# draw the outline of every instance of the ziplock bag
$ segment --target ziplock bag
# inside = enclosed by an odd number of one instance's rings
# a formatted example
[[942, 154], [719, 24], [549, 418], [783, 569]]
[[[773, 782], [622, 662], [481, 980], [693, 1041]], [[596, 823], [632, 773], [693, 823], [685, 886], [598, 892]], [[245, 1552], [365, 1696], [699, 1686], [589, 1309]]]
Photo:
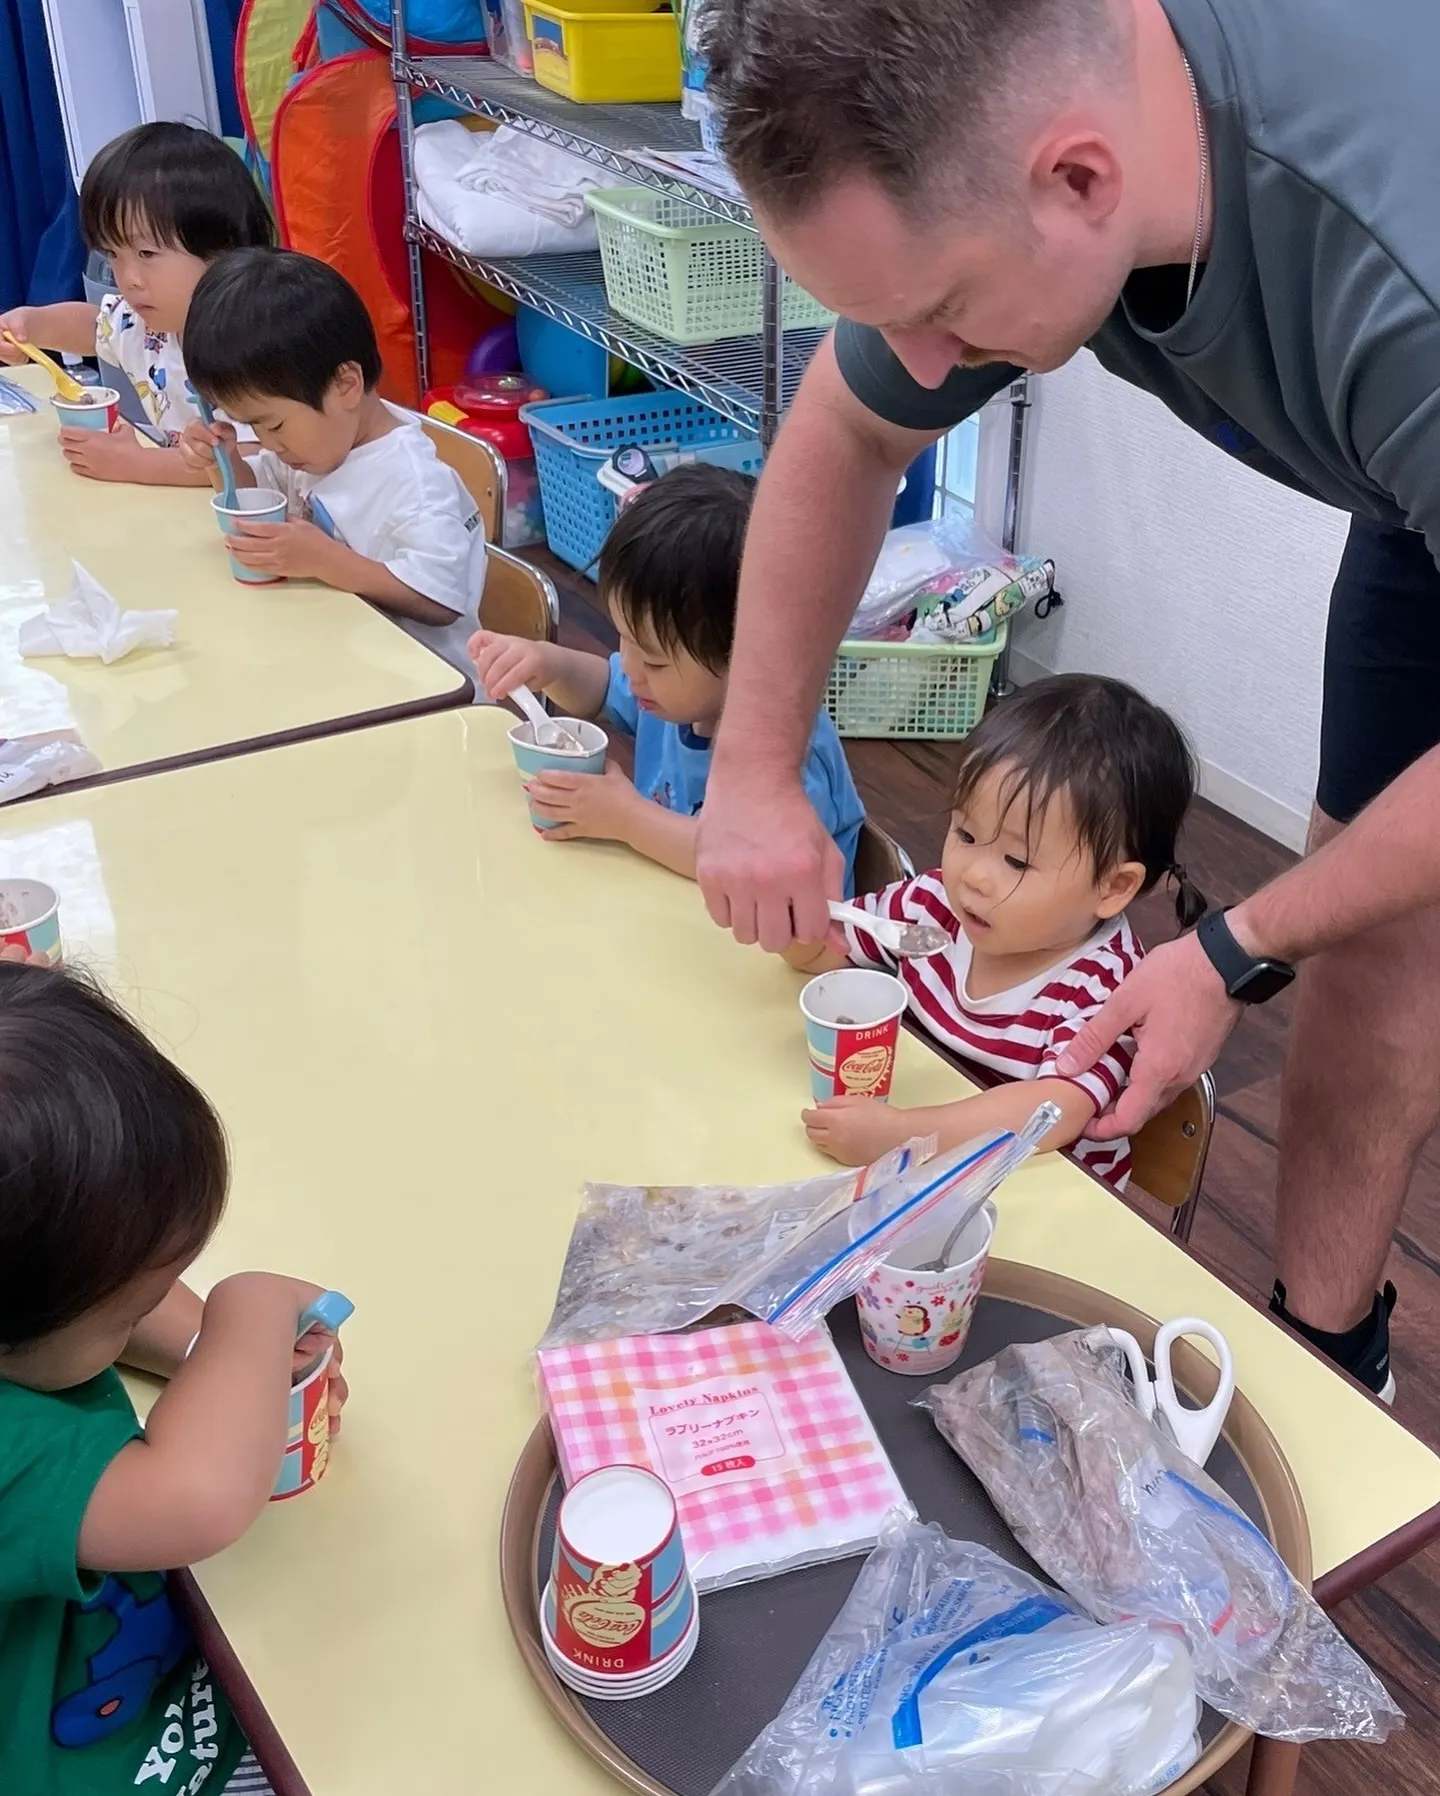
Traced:
[[1403, 1717], [1379, 1681], [1291, 1574], [1262, 1531], [1135, 1405], [1124, 1372], [1125, 1356], [1103, 1328], [1007, 1347], [992, 1361], [927, 1391], [918, 1401], [979, 1480], [1023, 1547], [1071, 1595], [1102, 1622], [1138, 1618], [1181, 1632], [1190, 1644], [1200, 1696], [1223, 1714], [1253, 1732], [1298, 1743], [1326, 1737], [1382, 1742]]
[[923, 1526], [891, 1516], [834, 1624], [778, 1715], [719, 1784], [712, 1796], [959, 1796], [1148, 1796], [1174, 1780], [1195, 1760], [1199, 1709], [1184, 1642], [1139, 1623], [1105, 1628], [1084, 1617], [1071, 1601], [981, 1547], [952, 1541], [934, 1524]]
[[952, 513], [891, 530], [884, 540], [873, 571], [846, 634], [855, 638], [873, 638], [906, 613], [923, 608], [925, 600], [953, 593], [952, 608], [957, 617], [981, 610], [1014, 583], [1022, 588], [1021, 604], [1049, 591], [1054, 569], [1035, 557], [1016, 557], [1000, 549], [965, 515]]
[[927, 1164], [913, 1165], [858, 1196], [852, 1205], [796, 1238], [768, 1267], [756, 1268], [727, 1288], [722, 1301], [736, 1303], [793, 1339], [800, 1339], [840, 1301], [855, 1294], [907, 1230], [944, 1207], [957, 1220], [971, 1207], [978, 1209], [1027, 1158], [1059, 1119], [1058, 1107], [1042, 1102], [1020, 1133], [1001, 1132], [975, 1140]]
[[101, 771], [101, 763], [84, 745], [76, 731], [60, 730], [13, 738], [0, 738], [0, 805], [51, 786], [90, 776]]
[[540, 1348], [684, 1329], [735, 1297], [724, 1294], [764, 1267], [787, 1242], [852, 1204], [856, 1198], [934, 1152], [933, 1136], [891, 1152], [872, 1166], [770, 1187], [632, 1187], [587, 1183], [568, 1247], [555, 1305]]

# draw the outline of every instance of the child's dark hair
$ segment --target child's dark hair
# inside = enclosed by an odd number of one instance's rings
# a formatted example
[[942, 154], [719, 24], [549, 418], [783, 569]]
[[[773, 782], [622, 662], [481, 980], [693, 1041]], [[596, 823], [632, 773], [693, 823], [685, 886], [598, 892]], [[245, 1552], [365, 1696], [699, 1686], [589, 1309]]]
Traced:
[[143, 124], [110, 141], [94, 158], [83, 177], [80, 195], [81, 232], [90, 249], [108, 252], [134, 241], [141, 232], [153, 235], [159, 245], [182, 249], [207, 261], [229, 250], [270, 245], [274, 238], [273, 222], [264, 199], [241, 159], [224, 141], [205, 130], [173, 121]]
[[144, 1274], [199, 1250], [221, 1217], [229, 1181], [225, 1134], [208, 1100], [104, 993], [75, 973], [0, 961], [0, 1349], [23, 1346], [59, 1330], [97, 1307]]
[[702, 462], [680, 464], [643, 489], [622, 508], [601, 552], [597, 583], [606, 602], [616, 604], [629, 626], [643, 628], [666, 650], [682, 649], [715, 674], [728, 668], [734, 634], [739, 570], [756, 481], [750, 475]]
[[367, 391], [376, 385], [383, 369], [374, 329], [361, 297], [343, 276], [321, 261], [288, 249], [247, 249], [221, 257], [200, 278], [190, 304], [182, 340], [187, 374], [195, 390], [214, 405], [246, 395], [286, 398], [319, 410], [334, 379], [346, 363], [358, 364]]
[[1094, 675], [1064, 674], [1036, 681], [996, 705], [962, 744], [954, 803], [956, 810], [967, 807], [982, 777], [1002, 769], [1001, 807], [1024, 800], [1027, 832], [1057, 792], [1067, 794], [1080, 842], [1100, 875], [1124, 861], [1139, 861], [1146, 871], [1141, 893], [1150, 891], [1167, 875], [1176, 881], [1176, 913], [1183, 930], [1203, 916], [1207, 902], [1176, 861], [1178, 834], [1195, 790], [1196, 770], [1193, 754], [1180, 728], [1169, 715], [1122, 681]]

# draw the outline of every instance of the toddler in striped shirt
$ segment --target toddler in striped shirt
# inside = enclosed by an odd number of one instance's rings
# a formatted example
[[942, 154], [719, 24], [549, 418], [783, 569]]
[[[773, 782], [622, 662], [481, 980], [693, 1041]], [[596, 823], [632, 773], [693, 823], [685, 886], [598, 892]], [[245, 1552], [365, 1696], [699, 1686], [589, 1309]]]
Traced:
[[1128, 1080], [1135, 1042], [1124, 1036], [1085, 1073], [1062, 1078], [1055, 1066], [1062, 1051], [1143, 955], [1125, 915], [1126, 905], [1168, 877], [1176, 883], [1176, 913], [1183, 929], [1197, 922], [1206, 905], [1176, 862], [1177, 836], [1194, 791], [1194, 757], [1174, 720], [1126, 684], [1093, 675], [1062, 675], [1036, 682], [992, 709], [962, 745], [952, 819], [940, 867], [855, 900], [875, 916], [941, 925], [953, 944], [934, 957], [898, 961], [862, 928], [848, 924], [824, 944], [796, 944], [785, 955], [792, 966], [811, 975], [852, 963], [895, 973], [907, 988], [909, 1013], [941, 1046], [1004, 1076], [1007, 1083], [950, 1105], [908, 1110], [860, 1096], [837, 1097], [803, 1113], [808, 1136], [822, 1151], [844, 1164], [866, 1164], [911, 1137], [936, 1133], [943, 1149], [995, 1129], [1017, 1129], [1046, 1097], [1062, 1111], [1045, 1147], [1074, 1147], [1078, 1161], [1120, 1191], [1131, 1170], [1128, 1141], [1087, 1141], [1083, 1133], [1095, 1115], [1111, 1106]]

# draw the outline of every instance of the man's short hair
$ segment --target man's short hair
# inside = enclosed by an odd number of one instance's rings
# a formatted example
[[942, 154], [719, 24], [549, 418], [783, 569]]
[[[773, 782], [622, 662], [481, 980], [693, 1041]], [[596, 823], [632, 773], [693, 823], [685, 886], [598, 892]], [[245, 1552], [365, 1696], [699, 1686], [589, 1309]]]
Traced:
[[938, 196], [1002, 205], [1012, 198], [1000, 151], [1030, 110], [1056, 95], [1078, 71], [1114, 60], [1124, 39], [1110, 0], [711, 0], [704, 15], [713, 93], [719, 107], [725, 155], [750, 197], [781, 218], [797, 216], [847, 174], [869, 175], [912, 215], [934, 212]]

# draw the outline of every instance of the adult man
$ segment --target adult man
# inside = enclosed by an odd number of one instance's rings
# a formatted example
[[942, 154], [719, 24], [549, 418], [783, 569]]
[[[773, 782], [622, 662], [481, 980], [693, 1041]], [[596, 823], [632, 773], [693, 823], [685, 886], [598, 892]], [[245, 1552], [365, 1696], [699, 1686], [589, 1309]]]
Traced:
[[1440, 1116], [1440, 464], [1440, 114], [1431, 89], [1440, 58], [1440, 7], [1426, 0], [863, 0], [713, 0], [715, 78], [731, 161], [782, 264], [845, 320], [809, 371], [762, 479], [748, 542], [732, 676], [700, 839], [700, 879], [715, 920], [771, 949], [822, 933], [835, 866], [794, 777], [828, 660], [873, 562], [900, 472], [917, 451], [1011, 380], [1017, 366], [1054, 369], [1088, 341], [1102, 362], [1258, 470], [1348, 510], [1355, 520], [1331, 604], [1319, 788], [1310, 859], [1206, 929], [1152, 954], [1075, 1046], [1076, 1070], [1128, 1027], [1140, 1042], [1130, 1091], [1092, 1133], [1129, 1133], [1213, 1060], [1241, 1007], [1283, 986], [1295, 960], [1305, 965], [1283, 1085], [1276, 1307], [1374, 1390], [1387, 1393], [1390, 1288], [1374, 1293], [1417, 1151]]

